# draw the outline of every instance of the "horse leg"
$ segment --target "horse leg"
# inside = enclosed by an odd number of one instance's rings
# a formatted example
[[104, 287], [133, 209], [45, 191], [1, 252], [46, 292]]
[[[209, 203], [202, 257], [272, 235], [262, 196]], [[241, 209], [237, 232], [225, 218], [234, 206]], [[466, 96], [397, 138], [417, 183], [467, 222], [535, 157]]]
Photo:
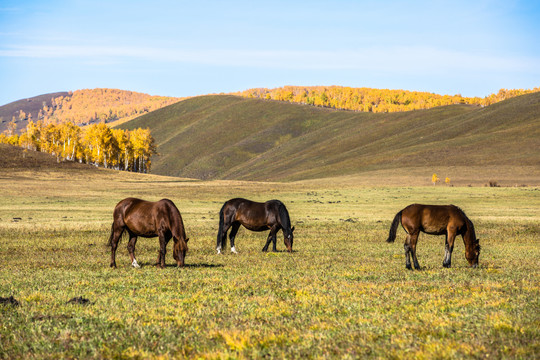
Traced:
[[272, 234], [273, 252], [277, 252], [277, 233], [279, 230], [281, 228], [276, 226], [275, 230], [270, 232]]
[[217, 254], [221, 254], [221, 250], [225, 248], [226, 244], [227, 232], [231, 226], [231, 225], [227, 220], [226, 222], [224, 218], [224, 222], [223, 227], [220, 227], [217, 238], [217, 247], [216, 245]]
[[445, 257], [443, 261], [443, 267], [450, 268], [451, 266], [451, 258], [453, 250], [456, 233], [453, 231], [448, 231], [447, 234], [445, 244]]
[[118, 244], [124, 231], [124, 227], [115, 226], [114, 222], [112, 226], [110, 241], [111, 249], [111, 258], [110, 267], [115, 268], [117, 267], [115, 260], [116, 251], [118, 246]]
[[267, 252], [268, 250], [268, 248], [272, 240], [272, 231], [270, 231], [269, 236], [268, 234], [267, 240], [262, 250], [263, 252]]
[[413, 261], [415, 269], [418, 270], [420, 270], [420, 266], [417, 259], [416, 254], [416, 246], [419, 234], [419, 232], [416, 232], [412, 234], [410, 240], [410, 247]]
[[237, 252], [235, 248], [235, 242], [234, 244], [235, 237], [239, 229], [240, 225], [240, 223], [236, 222], [237, 223], [233, 223], [231, 229], [229, 236], [231, 247], [231, 252], [237, 254]]
[[160, 233], [159, 236], [159, 240], [160, 248], [158, 258], [158, 264], [157, 264], [161, 269], [165, 268], [165, 263], [166, 247], [170, 239], [171, 238], [162, 233]]
[[273, 251], [275, 252], [277, 251], [276, 246], [276, 234], [277, 230], [278, 230], [276, 226], [275, 226], [271, 228], [265, 245], [262, 250], [264, 252], [268, 251], [268, 248], [271, 242], [273, 242]]
[[443, 267], [448, 267], [447, 264], [448, 264], [449, 256], [449, 249], [448, 238], [448, 234], [445, 234], [445, 253], [443, 261]]
[[412, 270], [410, 258], [411, 247], [410, 246], [410, 241], [411, 235], [409, 234], [407, 234], [407, 238], [406, 238], [404, 246], [406, 261], [406, 268], [410, 270]]
[[131, 260], [131, 265], [135, 268], [140, 268], [140, 267], [136, 260], [134, 252], [135, 252], [135, 245], [137, 240], [137, 236], [130, 232], [130, 239], [127, 246], [129, 255]]

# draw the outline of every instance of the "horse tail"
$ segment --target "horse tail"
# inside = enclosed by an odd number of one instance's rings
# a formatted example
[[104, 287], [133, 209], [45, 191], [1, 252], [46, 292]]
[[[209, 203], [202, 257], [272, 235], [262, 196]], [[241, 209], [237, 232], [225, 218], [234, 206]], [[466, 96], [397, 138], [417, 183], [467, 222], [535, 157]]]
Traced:
[[399, 225], [401, 221], [402, 211], [404, 210], [400, 210], [395, 216], [393, 220], [389, 231], [389, 235], [387, 240], [385, 241], [389, 243], [391, 242], [394, 242], [396, 237], [396, 232]]
[[112, 243], [114, 232], [114, 220], [111, 226], [111, 232], [108, 242], [108, 246], [111, 247], [112, 247]]

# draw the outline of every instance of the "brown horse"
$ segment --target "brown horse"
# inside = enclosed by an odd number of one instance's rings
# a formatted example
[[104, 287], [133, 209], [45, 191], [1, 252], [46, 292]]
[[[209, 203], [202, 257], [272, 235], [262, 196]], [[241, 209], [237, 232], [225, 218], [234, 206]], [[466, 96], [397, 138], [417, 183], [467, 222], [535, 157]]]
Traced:
[[182, 218], [179, 211], [175, 205], [171, 200], [165, 199], [156, 202], [152, 202], [134, 198], [126, 198], [118, 203], [114, 209], [111, 233], [109, 240], [109, 246], [111, 246], [111, 259], [110, 266], [116, 268], [115, 255], [118, 244], [124, 231], [127, 230], [130, 238], [128, 245], [128, 250], [133, 267], [140, 267], [137, 262], [134, 254], [136, 241], [138, 236], [149, 238], [159, 236], [160, 250], [158, 256], [157, 265], [164, 269], [165, 261], [166, 247], [172, 236], [174, 241], [173, 252], [173, 258], [176, 260], [179, 267], [183, 267], [186, 253], [188, 249], [187, 245], [188, 239], [186, 235]]
[[281, 228], [284, 236], [284, 242], [289, 252], [292, 252], [294, 227], [291, 228], [291, 224], [289, 214], [284, 204], [278, 200], [271, 200], [264, 203], [254, 202], [246, 199], [236, 198], [225, 202], [220, 211], [220, 217], [219, 228], [217, 236], [217, 253], [220, 254], [222, 248], [225, 248], [226, 244], [227, 231], [232, 227], [231, 231], [229, 235], [231, 246], [231, 252], [236, 253], [234, 242], [235, 237], [241, 225], [250, 230], [255, 231], [261, 231], [270, 230], [266, 243], [262, 250], [266, 252], [271, 241], [273, 242], [273, 251], [276, 252], [276, 234]]
[[480, 250], [479, 240], [476, 237], [473, 224], [465, 214], [459, 207], [452, 205], [429, 205], [413, 204], [408, 206], [396, 214], [391, 226], [387, 242], [394, 242], [397, 228], [400, 223], [408, 234], [404, 245], [406, 258], [406, 268], [411, 269], [410, 255], [412, 255], [415, 269], [420, 269], [416, 254], [416, 245], [419, 233], [422, 232], [433, 235], [446, 235], [445, 254], [443, 265], [445, 267], [451, 267], [451, 257], [454, 245], [454, 240], [457, 235], [461, 235], [465, 245], [465, 256], [469, 263], [473, 267], [477, 267]]

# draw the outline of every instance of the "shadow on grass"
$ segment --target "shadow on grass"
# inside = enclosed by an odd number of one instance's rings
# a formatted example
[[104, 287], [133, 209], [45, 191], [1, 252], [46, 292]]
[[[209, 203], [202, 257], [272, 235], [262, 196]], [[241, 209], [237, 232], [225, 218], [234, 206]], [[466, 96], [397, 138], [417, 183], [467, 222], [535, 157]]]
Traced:
[[[197, 263], [185, 263], [184, 267], [187, 268], [217, 268], [224, 267], [224, 265], [220, 264]], [[153, 267], [158, 268], [157, 264], [155, 263], [139, 263], [141, 267]], [[177, 264], [173, 263], [165, 264], [165, 268], [178, 268]]]
[[269, 254], [274, 253], [274, 254], [283, 253], [289, 253], [291, 254], [296, 253], [299, 251], [297, 250], [292, 250], [292, 252], [290, 252], [287, 250], [282, 250], [272, 251], [268, 250], [270, 251], [260, 251], [265, 254]]
[[200, 263], [196, 264], [185, 264], [185, 267], [192, 268], [215, 268], [224, 267], [224, 265], [222, 264], [211, 264], [203, 263]]

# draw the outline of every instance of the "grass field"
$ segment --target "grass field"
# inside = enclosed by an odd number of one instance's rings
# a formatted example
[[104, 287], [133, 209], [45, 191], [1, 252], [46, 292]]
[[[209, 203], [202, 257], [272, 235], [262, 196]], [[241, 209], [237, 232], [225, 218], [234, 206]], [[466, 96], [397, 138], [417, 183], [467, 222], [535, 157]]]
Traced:
[[[21, 306], [0, 305], [0, 358], [399, 358], [538, 358], [540, 354], [540, 241], [540, 189], [536, 187], [446, 187], [360, 186], [353, 180], [288, 183], [202, 182], [155, 176], [74, 170], [0, 172], [0, 297], [14, 296]], [[130, 269], [125, 238], [117, 254], [118, 270], [108, 268], [110, 253], [107, 244], [114, 205], [128, 195], [154, 200], [166, 197], [174, 201], [181, 211], [190, 240], [185, 269], [174, 268], [170, 244], [167, 255], [168, 266], [163, 271], [154, 267], [158, 248], [157, 239], [139, 239], [136, 252], [142, 269]], [[421, 235], [417, 250], [422, 271], [406, 271], [402, 243], [406, 234], [400, 229], [395, 244], [385, 242], [394, 213], [412, 202], [460, 205], [474, 222], [482, 248], [479, 269], [468, 268], [461, 239], [456, 244], [451, 269], [442, 268], [444, 237]], [[287, 205], [295, 227], [294, 253], [261, 253], [267, 235], [240, 230], [236, 242], [239, 254], [214, 254], [219, 209], [223, 202], [238, 195], [255, 200], [280, 199]], [[67, 301], [78, 296], [91, 300], [88, 305], [72, 304]], [[278, 237], [278, 250], [284, 251], [283, 239]]]

